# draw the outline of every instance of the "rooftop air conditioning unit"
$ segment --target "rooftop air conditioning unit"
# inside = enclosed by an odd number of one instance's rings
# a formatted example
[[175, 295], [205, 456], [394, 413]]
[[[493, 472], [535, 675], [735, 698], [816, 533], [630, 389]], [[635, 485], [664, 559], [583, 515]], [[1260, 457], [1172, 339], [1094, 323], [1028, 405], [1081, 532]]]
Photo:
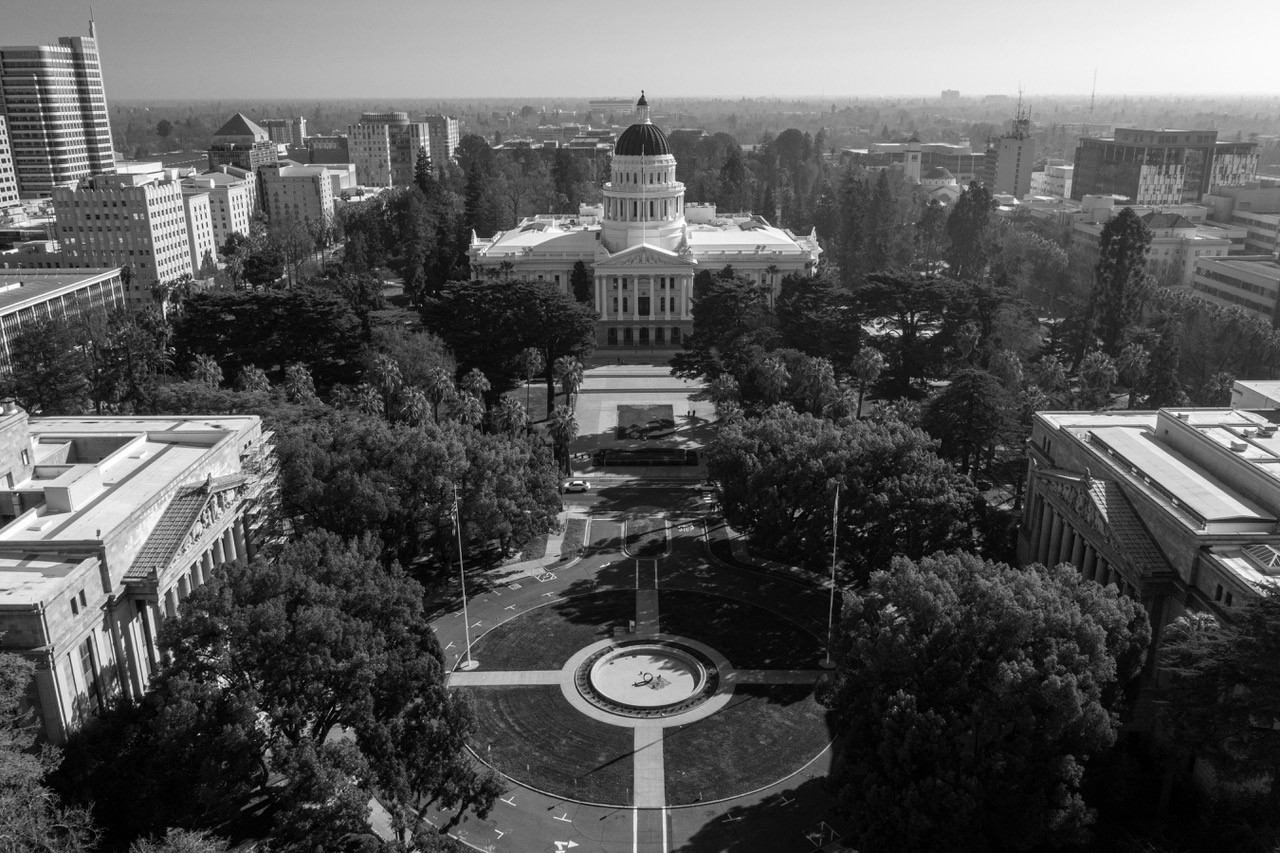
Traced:
[[1246, 442], [1240, 441], [1232, 441], [1230, 444], [1231, 451], [1238, 453], [1244, 452], [1247, 446]]

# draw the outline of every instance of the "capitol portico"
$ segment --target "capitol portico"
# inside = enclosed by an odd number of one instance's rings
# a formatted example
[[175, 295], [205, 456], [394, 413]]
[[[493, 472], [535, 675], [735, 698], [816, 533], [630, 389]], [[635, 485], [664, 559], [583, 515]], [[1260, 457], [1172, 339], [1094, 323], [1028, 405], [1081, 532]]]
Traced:
[[474, 279], [505, 269], [517, 277], [552, 281], [568, 292], [571, 269], [581, 260], [592, 272], [600, 345], [678, 347], [692, 327], [693, 278], [700, 269], [718, 271], [726, 266], [767, 287], [776, 296], [783, 277], [793, 273], [812, 274], [821, 251], [815, 232], [801, 238], [750, 213], [719, 214], [713, 204], [685, 204], [685, 186], [676, 179], [676, 160], [662, 131], [650, 121], [648, 102], [642, 94], [636, 106], [636, 121], [617, 140], [601, 205], [582, 207], [577, 214], [546, 214], [524, 219], [518, 226], [485, 239], [473, 236], [469, 252]]

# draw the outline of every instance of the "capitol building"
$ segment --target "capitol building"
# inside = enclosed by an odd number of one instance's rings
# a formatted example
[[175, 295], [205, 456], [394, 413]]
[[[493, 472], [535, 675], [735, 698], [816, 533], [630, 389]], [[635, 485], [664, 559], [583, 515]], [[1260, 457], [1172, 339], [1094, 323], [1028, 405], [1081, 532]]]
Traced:
[[593, 274], [599, 345], [678, 347], [692, 328], [693, 277], [701, 269], [717, 272], [730, 265], [737, 274], [769, 287], [772, 299], [778, 294], [783, 277], [792, 273], [812, 274], [821, 251], [815, 231], [801, 238], [750, 213], [718, 213], [714, 204], [685, 203], [685, 186], [676, 179], [676, 162], [664, 133], [650, 121], [648, 105], [643, 93], [636, 106], [636, 121], [618, 137], [611, 163], [611, 180], [604, 185], [602, 205], [582, 206], [578, 214], [542, 214], [524, 219], [518, 226], [485, 239], [473, 236], [469, 251], [473, 278], [479, 279], [502, 272], [516, 277], [554, 282], [568, 292], [571, 270], [581, 260]]

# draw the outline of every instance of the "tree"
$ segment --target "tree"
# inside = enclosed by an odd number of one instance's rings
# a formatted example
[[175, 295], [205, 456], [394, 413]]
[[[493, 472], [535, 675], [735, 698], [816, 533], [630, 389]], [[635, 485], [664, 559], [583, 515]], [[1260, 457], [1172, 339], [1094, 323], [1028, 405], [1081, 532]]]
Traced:
[[3, 380], [3, 393], [16, 398], [21, 406], [33, 414], [80, 414], [88, 404], [89, 383], [86, 378], [89, 367], [73, 326], [63, 320], [47, 319], [28, 324], [10, 342], [10, 372]]
[[939, 331], [950, 326], [958, 316], [967, 311], [972, 305], [965, 298], [965, 290], [958, 282], [941, 278], [873, 274], [866, 277], [865, 283], [853, 291], [859, 306], [859, 314], [867, 321], [874, 322], [892, 335], [880, 348], [889, 350], [894, 367], [889, 383], [890, 396], [919, 396], [920, 384], [939, 362], [942, 349], [939, 345]]
[[1164, 629], [1159, 658], [1167, 687], [1159, 718], [1173, 746], [1185, 756], [1197, 756], [1206, 761], [1222, 778], [1242, 781], [1251, 779], [1261, 781], [1267, 794], [1265, 809], [1274, 834], [1280, 835], [1275, 819], [1280, 813], [1280, 739], [1274, 726], [1280, 702], [1280, 676], [1274, 664], [1280, 651], [1280, 592], [1272, 585], [1262, 585], [1258, 593], [1232, 609], [1231, 622], [1224, 622], [1208, 613], [1191, 613], [1178, 618]]
[[555, 372], [562, 386], [565, 396], [565, 405], [572, 407], [574, 402], [574, 398], [584, 378], [584, 369], [582, 363], [576, 358], [572, 356], [563, 356], [556, 361], [554, 366]]
[[1005, 389], [994, 375], [980, 369], [968, 368], [957, 373], [949, 384], [926, 404], [922, 421], [923, 428], [940, 441], [941, 454], [958, 459], [960, 472], [967, 475], [975, 473], [984, 451], [1005, 440], [1011, 426], [1010, 418], [1011, 402]]
[[135, 841], [129, 846], [129, 853], [230, 853], [230, 842], [204, 831], [194, 831], [170, 828], [163, 837], [146, 838]]
[[513, 388], [521, 371], [520, 352], [529, 347], [538, 349], [542, 357], [549, 415], [554, 402], [555, 390], [553, 365], [562, 355], [583, 359], [594, 349], [596, 340], [596, 316], [592, 307], [577, 302], [550, 282], [514, 280], [453, 282], [445, 286], [440, 295], [423, 308], [423, 323], [447, 342], [463, 369], [479, 368], [489, 379], [495, 391], [504, 392]]
[[35, 664], [14, 653], [0, 651], [0, 852], [11, 853], [42, 851], [46, 853], [87, 853], [95, 848], [98, 832], [87, 809], [65, 806], [54, 792], [44, 786], [45, 775], [59, 766], [60, 756], [57, 750], [35, 748], [39, 727], [30, 708], [27, 697], [35, 676]]
[[889, 571], [875, 572], [865, 593], [846, 595], [837, 645], [838, 675], [820, 698], [835, 714], [835, 726], [845, 745], [831, 774], [841, 808], [850, 816], [858, 848], [888, 852], [981, 851], [1083, 843], [1093, 816], [1080, 791], [1085, 762], [1115, 743], [1124, 686], [1140, 673], [1151, 632], [1140, 604], [1085, 579], [1071, 567], [1015, 569], [966, 554], [936, 555], [918, 561], [897, 558]]
[[878, 380], [886, 365], [886, 360], [880, 351], [872, 347], [866, 346], [860, 348], [851, 365], [851, 373], [858, 383], [858, 395], [856, 412], [855, 416], [860, 420], [865, 391]]
[[594, 308], [595, 299], [594, 288], [594, 277], [583, 261], [576, 261], [570, 273], [569, 280], [570, 291], [578, 302], [589, 304]]
[[989, 253], [989, 234], [991, 213], [996, 207], [991, 191], [975, 180], [960, 196], [947, 219], [946, 232], [950, 242], [948, 257], [951, 275], [958, 279], [972, 280], [982, 275], [985, 270]]
[[841, 561], [863, 577], [870, 569], [884, 567], [895, 554], [919, 557], [938, 549], [962, 546], [970, 542], [971, 513], [976, 495], [970, 482], [934, 453], [935, 444], [922, 432], [894, 419], [879, 423], [856, 420], [834, 422], [809, 414], [799, 414], [787, 406], [774, 406], [758, 417], [725, 424], [707, 450], [709, 475], [721, 484], [724, 518], [737, 529], [749, 534], [754, 542], [792, 560], [814, 567], [828, 565], [831, 558], [832, 505], [836, 486], [840, 485], [839, 554]]
[[433, 195], [436, 188], [433, 165], [426, 146], [419, 148], [416, 156], [414, 170], [414, 183], [416, 187], [424, 196], [429, 198]]
[[1082, 408], [1097, 408], [1110, 402], [1110, 393], [1118, 378], [1119, 373], [1115, 361], [1103, 352], [1095, 350], [1087, 354], [1081, 362], [1078, 371], [1080, 382], [1080, 403]]
[[520, 374], [525, 377], [526, 393], [526, 412], [529, 412], [529, 395], [532, 378], [543, 370], [545, 366], [545, 360], [540, 349], [533, 347], [525, 347], [516, 357], [516, 366]]
[[787, 275], [783, 280], [776, 308], [778, 326], [784, 344], [814, 356], [828, 358], [840, 375], [847, 374], [858, 351], [862, 335], [853, 294], [834, 277], [826, 274], [812, 275]]
[[564, 405], [556, 405], [549, 418], [547, 427], [555, 445], [556, 455], [559, 465], [561, 474], [567, 476], [570, 472], [570, 455], [569, 451], [571, 443], [577, 436], [578, 428], [575, 413], [571, 407]]
[[170, 135], [174, 125], [167, 119], [161, 119], [156, 125], [155, 129], [156, 135], [167, 139]]
[[915, 236], [917, 255], [926, 273], [931, 274], [937, 272], [947, 246], [947, 232], [946, 227], [948, 216], [945, 206], [936, 199], [930, 199], [916, 225]]
[[499, 400], [497, 404], [490, 409], [489, 415], [492, 426], [496, 431], [517, 435], [525, 431], [528, 422], [527, 409], [512, 397], [503, 395]]
[[692, 298], [693, 331], [684, 338], [683, 350], [672, 359], [673, 374], [687, 378], [711, 377], [725, 369], [724, 360], [732, 357], [733, 352], [766, 337], [772, 330], [772, 314], [768, 306], [768, 291], [764, 286], [734, 274], [730, 267], [714, 275], [704, 270], [695, 276]]
[[1139, 320], [1141, 309], [1151, 287], [1146, 269], [1146, 257], [1151, 241], [1151, 233], [1131, 207], [1125, 207], [1104, 225], [1100, 238], [1100, 255], [1094, 274], [1094, 285], [1087, 310], [1087, 328], [1093, 330], [1100, 341], [1103, 352], [1112, 357], [1118, 356], [1123, 345], [1125, 332]]
[[192, 380], [215, 388], [220, 387], [223, 381], [223, 371], [215, 359], [207, 354], [198, 354], [191, 363], [190, 374]]

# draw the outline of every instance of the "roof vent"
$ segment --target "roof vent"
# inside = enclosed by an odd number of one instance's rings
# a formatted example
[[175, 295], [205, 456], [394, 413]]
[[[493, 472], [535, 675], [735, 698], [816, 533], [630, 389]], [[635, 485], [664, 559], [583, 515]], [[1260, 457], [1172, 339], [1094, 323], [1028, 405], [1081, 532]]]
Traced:
[[1260, 437], [1271, 437], [1275, 435], [1277, 429], [1277, 425], [1265, 425], [1263, 426], [1259, 426], [1257, 432]]
[[1185, 421], [1189, 421], [1189, 413], [1185, 412], [1178, 412], [1174, 414], [1178, 420]]
[[1230, 441], [1230, 448], [1232, 452], [1241, 453], [1245, 451], [1247, 447], [1246, 443], [1242, 441]]

